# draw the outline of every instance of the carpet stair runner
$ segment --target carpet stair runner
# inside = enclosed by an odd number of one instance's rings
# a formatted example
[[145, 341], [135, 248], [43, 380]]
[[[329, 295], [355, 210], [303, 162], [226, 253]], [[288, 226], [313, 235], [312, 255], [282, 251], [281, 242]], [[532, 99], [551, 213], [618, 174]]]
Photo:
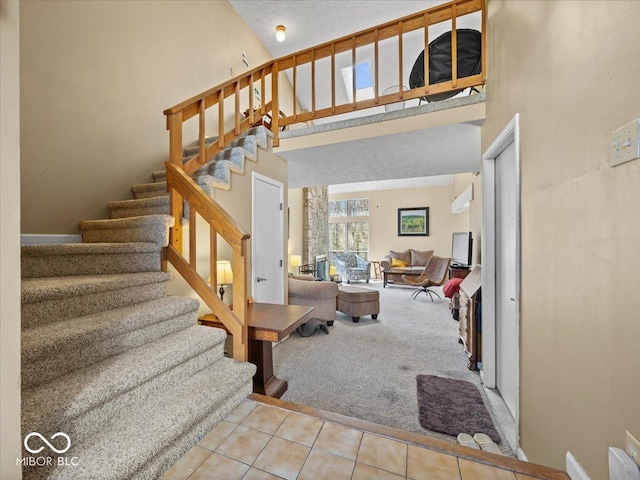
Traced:
[[[22, 246], [22, 427], [24, 435], [36, 431], [49, 440], [57, 432], [64, 432], [71, 440], [71, 448], [64, 455], [77, 458], [75, 465], [23, 467], [23, 479], [148, 479], [157, 478], [251, 393], [255, 365], [237, 362], [224, 356], [225, 331], [197, 325], [198, 300], [165, 295], [170, 274], [160, 270], [161, 249], [168, 244], [168, 232], [175, 219], [167, 214], [169, 206], [164, 173], [154, 172], [154, 183], [133, 186], [134, 199], [108, 203], [111, 219], [80, 221], [83, 243], [75, 244]], [[268, 130], [260, 127], [251, 130], [192, 176], [204, 189], [230, 188], [230, 172], [243, 173], [245, 158], [255, 162], [258, 147], [267, 148]], [[66, 447], [64, 439], [50, 440], [60, 449]], [[24, 457], [32, 455], [24, 448]]]

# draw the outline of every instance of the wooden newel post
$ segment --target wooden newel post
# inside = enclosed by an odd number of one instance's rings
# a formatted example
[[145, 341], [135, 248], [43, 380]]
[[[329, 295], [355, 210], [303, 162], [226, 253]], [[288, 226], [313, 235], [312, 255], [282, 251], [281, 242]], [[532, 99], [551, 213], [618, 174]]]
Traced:
[[241, 240], [241, 251], [234, 250], [232, 258], [233, 284], [233, 312], [239, 320], [241, 325], [241, 335], [234, 335], [233, 340], [233, 358], [238, 361], [248, 361], [248, 337], [247, 314], [247, 283], [246, 240]]

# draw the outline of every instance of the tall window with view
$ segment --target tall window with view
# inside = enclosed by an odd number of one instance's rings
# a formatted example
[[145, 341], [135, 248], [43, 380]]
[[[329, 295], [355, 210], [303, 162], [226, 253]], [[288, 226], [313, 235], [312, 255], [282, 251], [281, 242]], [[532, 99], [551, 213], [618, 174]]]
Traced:
[[329, 202], [329, 211], [330, 223], [329, 227], [330, 243], [330, 263], [333, 264], [333, 254], [341, 252], [352, 252], [366, 260], [368, 259], [369, 243], [369, 226], [368, 222], [369, 208], [369, 199], [363, 199], [334, 200]]

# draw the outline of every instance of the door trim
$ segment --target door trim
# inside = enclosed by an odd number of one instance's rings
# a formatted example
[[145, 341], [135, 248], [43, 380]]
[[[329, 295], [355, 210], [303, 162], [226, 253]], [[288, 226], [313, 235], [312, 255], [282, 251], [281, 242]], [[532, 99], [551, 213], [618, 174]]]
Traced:
[[497, 367], [496, 356], [496, 256], [495, 252], [496, 232], [495, 161], [499, 156], [511, 143], [515, 143], [516, 201], [516, 316], [515, 322], [516, 338], [515, 352], [517, 365], [515, 383], [516, 398], [515, 427], [515, 444], [517, 449], [519, 442], [520, 388], [520, 347], [521, 261], [521, 196], [520, 173], [520, 138], [519, 113], [515, 115], [496, 138], [482, 156], [482, 185], [483, 207], [482, 238], [482, 288], [483, 292], [482, 305], [482, 362], [481, 379], [487, 388], [496, 388]]
[[[279, 281], [281, 284], [281, 296], [280, 300], [281, 304], [285, 303], [284, 273], [285, 269], [284, 254], [285, 243], [284, 236], [284, 184], [276, 180], [256, 172], [252, 172], [252, 199], [251, 203], [252, 219], [252, 236], [256, 231], [255, 199], [256, 181], [262, 181], [279, 188], [280, 196], [280, 202], [282, 206], [279, 217], [280, 221], [281, 243], [281, 257], [282, 263]], [[256, 291], [255, 258], [256, 260], [255, 241], [251, 241], [251, 278], [252, 294]]]

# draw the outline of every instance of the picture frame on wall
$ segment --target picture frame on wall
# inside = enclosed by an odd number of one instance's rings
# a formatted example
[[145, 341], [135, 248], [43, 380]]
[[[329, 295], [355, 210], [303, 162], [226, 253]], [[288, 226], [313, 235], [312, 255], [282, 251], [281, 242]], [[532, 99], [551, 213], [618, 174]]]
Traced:
[[398, 208], [398, 236], [429, 236], [429, 207], [416, 207], [414, 208]]

